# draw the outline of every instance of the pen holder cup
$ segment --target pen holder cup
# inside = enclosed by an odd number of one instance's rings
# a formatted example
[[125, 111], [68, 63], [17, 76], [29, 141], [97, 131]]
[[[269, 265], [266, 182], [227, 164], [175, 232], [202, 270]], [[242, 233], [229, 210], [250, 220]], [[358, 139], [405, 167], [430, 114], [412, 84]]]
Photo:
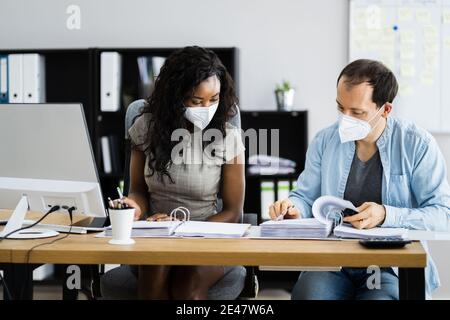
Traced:
[[112, 238], [109, 242], [110, 244], [125, 245], [134, 244], [135, 242], [131, 237], [132, 228], [134, 219], [135, 209], [133, 208], [129, 208], [127, 209], [108, 209], [111, 224], [112, 232]]

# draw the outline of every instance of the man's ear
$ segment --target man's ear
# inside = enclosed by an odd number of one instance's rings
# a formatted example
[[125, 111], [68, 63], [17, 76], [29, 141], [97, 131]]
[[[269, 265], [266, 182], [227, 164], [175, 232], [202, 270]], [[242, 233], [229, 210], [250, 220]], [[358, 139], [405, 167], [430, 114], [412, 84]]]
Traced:
[[386, 118], [387, 118], [387, 117], [392, 110], [393, 106], [392, 103], [386, 102], [384, 105], [384, 110], [382, 116]]

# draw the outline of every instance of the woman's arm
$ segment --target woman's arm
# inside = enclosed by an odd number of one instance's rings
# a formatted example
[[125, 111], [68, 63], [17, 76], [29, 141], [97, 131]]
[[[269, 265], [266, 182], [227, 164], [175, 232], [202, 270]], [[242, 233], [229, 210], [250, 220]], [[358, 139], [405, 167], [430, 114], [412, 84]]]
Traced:
[[143, 151], [133, 150], [131, 151], [130, 168], [130, 188], [128, 196], [124, 202], [133, 207], [137, 207], [132, 203], [134, 202], [140, 208], [136, 208], [135, 219], [141, 219], [145, 213], [147, 213], [149, 209], [149, 197], [148, 190], [144, 175], [145, 163], [146, 157]]
[[224, 164], [222, 175], [222, 194], [223, 206], [222, 211], [208, 218], [208, 221], [225, 222], [239, 222], [243, 209], [245, 190], [245, 184], [244, 163], [243, 154], [241, 154]]

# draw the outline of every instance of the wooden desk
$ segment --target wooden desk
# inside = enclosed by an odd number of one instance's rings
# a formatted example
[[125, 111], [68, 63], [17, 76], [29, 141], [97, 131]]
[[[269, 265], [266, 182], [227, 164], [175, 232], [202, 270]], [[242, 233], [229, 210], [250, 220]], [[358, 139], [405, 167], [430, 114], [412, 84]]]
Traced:
[[[230, 239], [178, 239], [168, 238], [148, 239], [135, 239], [137, 244], [124, 246], [109, 245], [107, 238], [95, 238], [95, 234], [79, 235], [73, 234], [55, 243], [34, 248], [27, 262], [27, 252], [35, 245], [51, 241], [57, 238], [33, 240], [3, 240], [0, 244], [0, 261], [11, 266], [20, 265], [49, 263], [54, 264], [125, 264], [148, 265], [243, 265], [250, 266], [269, 265], [273, 266], [366, 267], [372, 265], [383, 267], [396, 266], [400, 267], [400, 298], [424, 299], [424, 269], [426, 265], [426, 253], [419, 242], [415, 242], [402, 249], [366, 249], [359, 245], [357, 241], [332, 241], [286, 240]], [[48, 223], [62, 222], [67, 221], [65, 217], [54, 216]], [[0, 219], [4, 218], [9, 213], [0, 211]]]

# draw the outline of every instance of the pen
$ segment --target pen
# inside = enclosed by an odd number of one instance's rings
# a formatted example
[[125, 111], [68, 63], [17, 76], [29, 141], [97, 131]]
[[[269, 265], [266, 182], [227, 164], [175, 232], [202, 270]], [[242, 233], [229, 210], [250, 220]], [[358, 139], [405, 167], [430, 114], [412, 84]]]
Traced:
[[120, 188], [118, 186], [116, 189], [119, 195], [119, 199], [123, 199], [124, 197], [122, 193]]
[[278, 221], [282, 220], [284, 217], [289, 211], [291, 209], [295, 207], [294, 205], [290, 206], [289, 206], [285, 212], [285, 213], [278, 216], [275, 220]]
[[114, 204], [111, 198], [109, 196], [108, 199], [109, 205], [111, 209], [114, 209]]

